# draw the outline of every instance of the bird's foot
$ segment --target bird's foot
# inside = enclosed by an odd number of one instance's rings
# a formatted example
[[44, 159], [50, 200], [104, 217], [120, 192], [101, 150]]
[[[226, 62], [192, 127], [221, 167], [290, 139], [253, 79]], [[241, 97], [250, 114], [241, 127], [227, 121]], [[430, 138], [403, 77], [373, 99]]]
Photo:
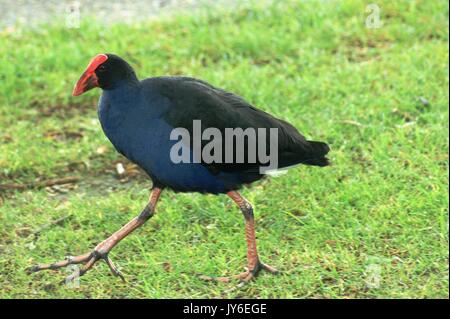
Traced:
[[33, 266], [27, 269], [27, 271], [29, 274], [43, 270], [48, 270], [46, 269], [54, 270], [76, 264], [83, 264], [80, 270], [70, 275], [64, 280], [60, 283], [66, 283], [74, 281], [78, 277], [82, 276], [93, 267], [96, 262], [100, 260], [104, 260], [109, 267], [113, 275], [119, 277], [124, 281], [126, 280], [121, 273], [111, 260], [108, 255], [109, 251], [105, 251], [101, 249], [101, 243], [91, 252], [81, 255], [73, 257], [67, 257], [66, 259], [50, 264], [42, 264]]
[[271, 273], [272, 274], [279, 274], [279, 271], [273, 267], [258, 261], [256, 265], [252, 270], [248, 269], [244, 272], [237, 275], [235, 275], [227, 277], [220, 277], [204, 276], [206, 275], [200, 276], [201, 279], [209, 281], [216, 281], [226, 283], [230, 282], [232, 280], [239, 280], [244, 283], [248, 282], [257, 276], [262, 269], [267, 271]]

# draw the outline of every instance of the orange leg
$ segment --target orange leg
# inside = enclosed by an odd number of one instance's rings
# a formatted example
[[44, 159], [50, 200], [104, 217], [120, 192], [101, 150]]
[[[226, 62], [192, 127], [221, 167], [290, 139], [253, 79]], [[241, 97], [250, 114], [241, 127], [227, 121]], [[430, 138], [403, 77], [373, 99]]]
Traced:
[[[49, 264], [37, 265], [29, 268], [27, 272], [31, 273], [48, 269], [54, 270], [74, 264], [84, 264], [78, 275], [81, 276], [91, 269], [97, 261], [104, 260], [108, 265], [112, 273], [124, 280], [123, 276], [108, 257], [109, 252], [123, 239], [146, 222], [150, 218], [154, 215], [157, 202], [163, 189], [155, 188], [152, 191], [149, 202], [141, 213], [105, 240], [96, 246], [93, 251], [79, 256], [66, 258], [65, 260]], [[66, 278], [66, 282], [76, 279], [74, 274]]]
[[203, 276], [200, 278], [207, 280], [215, 280], [223, 282], [229, 282], [232, 278], [247, 282], [258, 275], [259, 271], [262, 269], [266, 270], [273, 274], [279, 273], [276, 269], [268, 265], [262, 263], [259, 259], [256, 242], [255, 229], [253, 210], [251, 204], [236, 191], [231, 191], [226, 194], [238, 205], [244, 216], [245, 220], [245, 231], [247, 246], [247, 270], [240, 274], [230, 277], [215, 277]]

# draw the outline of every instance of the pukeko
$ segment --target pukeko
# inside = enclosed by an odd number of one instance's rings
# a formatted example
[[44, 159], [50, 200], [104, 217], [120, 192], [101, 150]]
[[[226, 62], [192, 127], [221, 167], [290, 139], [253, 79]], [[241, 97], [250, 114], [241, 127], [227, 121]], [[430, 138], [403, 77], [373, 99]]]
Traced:
[[[214, 128], [213, 132], [226, 135], [230, 128], [254, 129], [258, 138], [258, 152], [262, 147], [260, 141], [269, 143], [265, 153], [275, 151], [277, 162], [275, 170], [302, 164], [326, 167], [329, 163], [325, 156], [329, 151], [328, 145], [322, 142], [308, 141], [290, 124], [256, 108], [240, 97], [194, 78], [173, 76], [151, 77], [140, 81], [132, 67], [123, 59], [113, 54], [99, 54], [93, 58], [75, 86], [72, 95], [77, 96], [95, 87], [100, 87], [103, 91], [98, 106], [98, 114], [103, 131], [118, 151], [145, 171], [154, 182], [149, 201], [140, 214], [88, 253], [50, 264], [38, 265], [30, 268], [31, 272], [47, 269], [56, 269], [73, 264], [84, 264], [78, 275], [84, 275], [98, 260], [104, 260], [115, 276], [123, 277], [108, 256], [109, 252], [123, 239], [154, 215], [157, 202], [163, 189], [167, 188], [179, 192], [195, 192], [217, 194], [227, 194], [239, 207], [245, 219], [245, 233], [247, 244], [247, 271], [232, 277], [202, 277], [224, 281], [234, 278], [247, 281], [255, 277], [261, 269], [277, 274], [276, 269], [261, 262], [257, 250], [252, 205], [238, 193], [240, 187], [260, 179], [266, 175], [262, 168], [264, 161], [251, 155], [250, 141], [256, 137], [249, 134], [244, 137], [243, 157], [237, 161], [238, 143], [224, 143], [215, 149], [219, 155], [213, 161], [205, 159], [195, 149], [205, 150], [209, 138], [200, 137], [201, 141], [195, 141], [195, 121], [200, 122], [200, 128]], [[172, 136], [177, 129], [190, 137], [182, 143], [190, 153], [188, 157], [192, 161], [181, 161], [173, 158], [173, 147], [181, 141]], [[260, 130], [275, 129], [276, 145], [269, 141], [269, 135]], [[222, 160], [231, 153], [231, 160]], [[180, 148], [174, 153], [179, 155]], [[67, 280], [74, 279], [70, 275]]]

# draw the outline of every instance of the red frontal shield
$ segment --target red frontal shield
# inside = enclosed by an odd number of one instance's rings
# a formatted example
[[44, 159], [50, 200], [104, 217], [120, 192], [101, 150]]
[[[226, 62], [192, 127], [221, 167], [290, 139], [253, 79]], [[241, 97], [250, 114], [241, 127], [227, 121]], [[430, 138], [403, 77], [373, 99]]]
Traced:
[[72, 93], [73, 96], [77, 96], [82, 94], [87, 91], [95, 87], [98, 87], [98, 79], [95, 72], [98, 66], [105, 62], [108, 58], [108, 56], [104, 54], [99, 54], [93, 58], [85, 71], [77, 82]]

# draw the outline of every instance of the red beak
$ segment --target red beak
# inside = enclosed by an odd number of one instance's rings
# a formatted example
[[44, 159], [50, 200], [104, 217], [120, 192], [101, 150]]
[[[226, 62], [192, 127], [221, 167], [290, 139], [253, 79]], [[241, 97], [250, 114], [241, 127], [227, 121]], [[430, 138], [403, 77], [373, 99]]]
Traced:
[[96, 72], [91, 72], [85, 71], [80, 78], [76, 84], [72, 93], [73, 96], [77, 96], [82, 94], [87, 91], [95, 87], [98, 87], [98, 79], [95, 73]]
[[95, 57], [92, 60], [85, 71], [77, 82], [72, 93], [73, 96], [78, 96], [91, 89], [99, 86], [97, 77], [95, 71], [99, 65], [103, 63], [109, 58], [104, 54], [100, 54]]

